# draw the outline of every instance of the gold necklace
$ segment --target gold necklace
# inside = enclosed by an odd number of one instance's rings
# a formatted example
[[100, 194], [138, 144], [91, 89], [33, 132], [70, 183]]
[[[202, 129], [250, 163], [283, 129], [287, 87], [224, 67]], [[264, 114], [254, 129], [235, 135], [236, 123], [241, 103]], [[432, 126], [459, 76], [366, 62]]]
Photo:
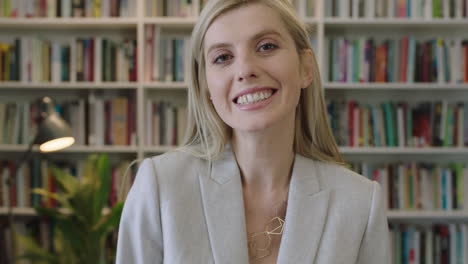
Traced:
[[251, 261], [256, 261], [271, 255], [271, 250], [272, 236], [281, 236], [283, 232], [284, 228], [285, 221], [284, 216], [279, 216], [278, 210], [280, 212], [283, 206], [285, 210], [287, 206], [287, 200], [278, 203], [275, 207], [275, 213], [274, 217], [267, 222], [265, 226], [264, 231], [258, 232], [253, 233], [249, 235], [248, 243], [249, 259]]

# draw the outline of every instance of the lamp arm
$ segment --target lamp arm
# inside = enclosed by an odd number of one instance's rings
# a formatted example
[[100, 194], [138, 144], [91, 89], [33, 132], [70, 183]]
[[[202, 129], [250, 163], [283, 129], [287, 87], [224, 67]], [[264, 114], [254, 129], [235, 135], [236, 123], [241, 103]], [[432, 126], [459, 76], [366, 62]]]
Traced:
[[30, 143], [28, 146], [27, 150], [23, 153], [22, 157], [20, 158], [16, 164], [15, 168], [19, 168], [23, 163], [27, 161], [30, 157], [31, 156], [33, 147], [36, 142], [37, 138], [37, 135]]
[[13, 173], [9, 174], [6, 183], [8, 190], [9, 199], [8, 208], [8, 226], [10, 230], [11, 251], [11, 255], [8, 257], [11, 257], [11, 262], [12, 264], [15, 257], [16, 251], [15, 231], [16, 232], [14, 225], [14, 219], [12, 199], [12, 190], [11, 186], [12, 186], [17, 177], [18, 170], [21, 165], [29, 159], [33, 152], [32, 150], [35, 143], [37, 139], [37, 135], [30, 143], [27, 149], [13, 167]]

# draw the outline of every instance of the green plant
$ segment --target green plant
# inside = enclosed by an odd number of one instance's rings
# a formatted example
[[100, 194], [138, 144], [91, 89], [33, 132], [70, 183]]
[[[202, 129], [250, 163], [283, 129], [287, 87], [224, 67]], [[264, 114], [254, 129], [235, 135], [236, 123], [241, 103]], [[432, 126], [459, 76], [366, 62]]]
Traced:
[[52, 264], [92, 264], [103, 263], [103, 256], [106, 238], [118, 225], [123, 207], [122, 201], [116, 204], [106, 213], [102, 213], [108, 201], [111, 183], [111, 167], [106, 154], [88, 156], [83, 174], [79, 180], [56, 167], [52, 167], [52, 173], [59, 190], [56, 194], [43, 189], [34, 189], [33, 192], [56, 200], [60, 204], [59, 208], [35, 207], [38, 215], [47, 217], [55, 223], [55, 228], [53, 240], [54, 246], [54, 252], [49, 252], [43, 249], [33, 238], [17, 234], [17, 240], [24, 249], [24, 254], [17, 259], [28, 259], [37, 264], [45, 263]]

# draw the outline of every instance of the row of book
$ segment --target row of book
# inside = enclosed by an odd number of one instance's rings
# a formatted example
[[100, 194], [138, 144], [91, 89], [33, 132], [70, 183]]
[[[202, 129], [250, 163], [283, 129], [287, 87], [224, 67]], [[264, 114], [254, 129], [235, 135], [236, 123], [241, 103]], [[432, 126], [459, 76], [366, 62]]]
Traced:
[[335, 138], [340, 146], [363, 147], [426, 147], [433, 146], [456, 147], [468, 146], [468, 103], [464, 102], [452, 103], [444, 100], [433, 102], [422, 102], [415, 104], [404, 102], [396, 102], [388, 101], [377, 104], [360, 103], [354, 100], [346, 101], [340, 101], [332, 100], [327, 103], [329, 119]]
[[183, 82], [188, 71], [187, 67], [188, 65], [187, 61], [190, 47], [190, 40], [188, 36], [171, 36], [161, 35], [161, 28], [153, 25], [146, 27], [145, 46], [145, 81], [174, 81]]
[[[197, 16], [197, 11], [196, 6], [194, 1], [188, 0], [146, 0], [146, 16], [171, 16], [184, 17]], [[203, 3], [200, 1], [200, 5]]]
[[363, 82], [401, 82], [405, 83], [422, 82], [445, 83], [468, 83], [468, 39], [450, 39], [434, 38], [426, 40], [418, 40], [413, 36], [404, 36], [398, 39], [393, 39], [355, 38], [336, 37], [328, 38], [329, 47], [328, 54], [328, 80], [334, 82], [348, 82], [352, 83]]
[[[305, 15], [307, 17], [315, 17], [317, 14], [318, 0], [292, 0], [290, 1], [296, 9], [298, 13]], [[303, 12], [305, 13], [300, 13]]]
[[[35, 241], [39, 242], [42, 247], [49, 250], [54, 247], [53, 238], [53, 230], [54, 224], [48, 220], [42, 219], [34, 219], [33, 221], [29, 220], [14, 223], [14, 231], [20, 234], [29, 235], [35, 239]], [[24, 248], [21, 246], [17, 247], [15, 253], [15, 247], [13, 247], [12, 235], [13, 229], [8, 225], [7, 218], [0, 219], [0, 257], [0, 264], [9, 264], [13, 263], [28, 264], [32, 264], [31, 261], [21, 260], [14, 260], [15, 256], [24, 253]]]
[[14, 18], [19, 17], [24, 17], [28, 18], [33, 17], [41, 17], [56, 18], [60, 17], [64, 18], [75, 17], [127, 17], [136, 15], [136, 1], [122, 0], [0, 0], [0, 17]]
[[176, 146], [182, 144], [185, 134], [187, 123], [187, 107], [176, 105], [168, 101], [162, 101], [160, 100], [156, 101], [148, 100], [146, 106], [146, 119], [147, 128], [146, 141], [148, 145], [153, 145]]
[[447, 224], [417, 225], [394, 224], [390, 225], [390, 234], [391, 260], [387, 263], [398, 264], [412, 264], [435, 263], [445, 264], [458, 263], [463, 264], [468, 263], [468, 225], [465, 223], [451, 223]]
[[[168, 16], [185, 17], [196, 16], [197, 12], [195, 2], [190, 0], [146, 0], [146, 16]], [[317, 4], [317, 0], [292, 0], [292, 2], [299, 10], [304, 11], [306, 16], [315, 16], [316, 12]], [[207, 0], [199, 0], [199, 9], [201, 10], [205, 4], [206, 4]]]
[[46, 82], [69, 82], [84, 81], [91, 82], [95, 81], [100, 82], [118, 81], [123, 82], [129, 81], [133, 82], [137, 80], [137, 50], [136, 39], [125, 39], [121, 40], [105, 38], [98, 36], [89, 38], [72, 38], [66, 41], [54, 40], [47, 40], [41, 37], [26, 37], [16, 38], [13, 43], [0, 43], [0, 81]]
[[[0, 207], [6, 207], [11, 203], [12, 207], [29, 208], [38, 206], [55, 208], [59, 206], [57, 201], [35, 193], [31, 191], [36, 188], [44, 189], [53, 193], [58, 192], [57, 185], [52, 175], [51, 165], [56, 166], [79, 179], [83, 177], [84, 169], [86, 165], [84, 160], [79, 160], [75, 163], [65, 162], [52, 162], [38, 157], [34, 157], [31, 161], [18, 168], [16, 164], [11, 161], [4, 160], [0, 161]], [[112, 207], [116, 202], [124, 200], [129, 189], [130, 189], [134, 176], [134, 171], [129, 170], [128, 174], [124, 175], [131, 161], [122, 161], [111, 166], [111, 183], [108, 201], [108, 206]], [[7, 179], [12, 176], [16, 169], [18, 170], [15, 179], [11, 185], [7, 185]]]
[[[94, 146], [113, 145], [136, 145], [136, 111], [134, 98], [130, 97], [117, 96], [110, 98], [105, 98], [97, 96], [91, 92], [87, 101], [83, 98], [72, 100], [63, 101], [56, 104], [56, 111], [70, 124], [75, 141], [75, 145], [90, 145]], [[0, 144], [28, 144], [33, 138], [37, 131], [37, 118], [39, 114], [38, 104], [30, 102], [0, 102]]]
[[408, 162], [399, 162], [395, 163], [378, 164], [360, 163], [352, 163], [352, 169], [370, 179], [379, 182], [383, 190], [385, 203], [388, 209], [399, 210], [427, 210], [425, 211], [440, 210], [448, 211], [455, 210], [466, 210], [468, 203], [468, 164], [458, 163], [452, 163], [443, 165], [430, 163]]
[[326, 16], [331, 16], [343, 18], [357, 18], [361, 17], [372, 18], [401, 18], [424, 19], [432, 19], [436, 18], [451, 19], [458, 19], [468, 17], [468, 0], [332, 0], [325, 2], [325, 12]]

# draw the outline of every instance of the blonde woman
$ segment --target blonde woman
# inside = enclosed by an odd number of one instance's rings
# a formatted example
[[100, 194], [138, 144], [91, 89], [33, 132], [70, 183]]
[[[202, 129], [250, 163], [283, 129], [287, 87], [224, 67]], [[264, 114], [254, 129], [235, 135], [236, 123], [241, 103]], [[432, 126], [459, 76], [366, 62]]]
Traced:
[[389, 263], [388, 229], [381, 190], [378, 184], [346, 169], [328, 124], [318, 68], [304, 25], [298, 18], [287, 0], [210, 0], [204, 9], [192, 33], [191, 74], [188, 94], [189, 118], [187, 141], [180, 149], [157, 157], [146, 159], [141, 165], [132, 188], [127, 198], [120, 225], [117, 258], [118, 264], [169, 263], [219, 263], [289, 263], [293, 264], [312, 263], [328, 264], [349, 263], [374, 264]]

